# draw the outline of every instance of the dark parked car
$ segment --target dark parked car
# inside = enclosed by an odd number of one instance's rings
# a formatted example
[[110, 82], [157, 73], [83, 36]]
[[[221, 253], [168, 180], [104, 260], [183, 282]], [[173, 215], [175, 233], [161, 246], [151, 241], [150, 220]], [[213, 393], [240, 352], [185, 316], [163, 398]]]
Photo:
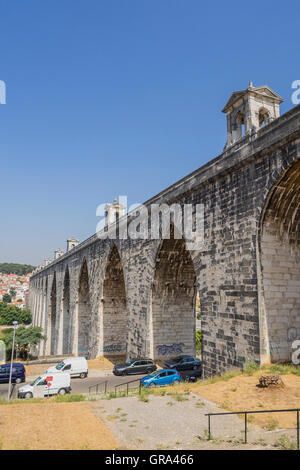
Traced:
[[198, 370], [187, 371], [181, 372], [181, 375], [182, 381], [189, 382], [195, 382], [202, 377], [202, 370], [200, 369], [196, 369]]
[[138, 358], [136, 359], [131, 359], [124, 363], [115, 365], [113, 369], [114, 375], [119, 375], [140, 374], [149, 374], [158, 369], [153, 360], [145, 358]]
[[165, 367], [170, 369], [174, 369], [179, 371], [190, 370], [194, 370], [201, 369], [201, 361], [197, 358], [190, 356], [186, 355], [183, 355], [170, 359], [165, 362]]
[[[12, 366], [12, 382], [18, 383], [25, 382], [26, 373], [24, 365], [20, 363], [13, 363]], [[0, 383], [7, 383], [9, 382], [10, 370], [10, 364], [4, 364], [0, 366]]]

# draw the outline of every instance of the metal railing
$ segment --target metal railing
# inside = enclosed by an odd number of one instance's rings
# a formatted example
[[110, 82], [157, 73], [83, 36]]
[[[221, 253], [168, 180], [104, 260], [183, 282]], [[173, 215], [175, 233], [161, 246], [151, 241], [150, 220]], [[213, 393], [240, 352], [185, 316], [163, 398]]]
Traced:
[[247, 418], [248, 414], [270, 413], [291, 412], [296, 412], [297, 414], [297, 450], [299, 450], [300, 448], [300, 442], [299, 419], [299, 415], [300, 409], [282, 409], [278, 410], [266, 410], [248, 411], [230, 412], [208, 413], [204, 415], [209, 417], [208, 418], [208, 439], [211, 439], [212, 434], [211, 433], [211, 417], [213, 416], [230, 415], [244, 415], [244, 441], [246, 445], [247, 443]]
[[98, 393], [99, 387], [99, 386], [104, 384], [104, 391], [105, 395], [107, 392], [107, 388], [108, 380], [104, 380], [106, 381], [102, 381], [96, 384], [89, 386], [89, 394], [90, 394], [92, 389], [95, 388], [96, 388], [96, 392], [94, 393]]
[[[115, 391], [115, 395], [117, 394], [117, 390], [118, 388], [126, 385], [126, 393], [127, 397], [129, 393], [129, 384], [136, 382], [140, 383], [139, 384], [139, 386], [137, 387], [139, 391], [139, 394], [141, 394], [141, 387], [142, 387], [141, 383], [141, 379], [137, 379], [127, 382], [118, 384], [114, 386]], [[131, 389], [136, 389], [134, 388], [133, 388]]]
[[[114, 390], [114, 394], [117, 395], [117, 390], [118, 388], [126, 386], [126, 394], [128, 397], [129, 391], [130, 388], [132, 389], [130, 390], [138, 389], [140, 395], [142, 386], [141, 383], [141, 379], [137, 379], [126, 382], [123, 382], [119, 384], [112, 386], [112, 390], [108, 390], [108, 380], [102, 381], [96, 384], [89, 386], [89, 395], [94, 388], [95, 388], [95, 393], [98, 393], [99, 389], [100, 386], [104, 384], [104, 394], [106, 395], [108, 391], [110, 391]], [[129, 384], [134, 383], [135, 383], [137, 382], [139, 383], [138, 387], [130, 387], [129, 386]]]

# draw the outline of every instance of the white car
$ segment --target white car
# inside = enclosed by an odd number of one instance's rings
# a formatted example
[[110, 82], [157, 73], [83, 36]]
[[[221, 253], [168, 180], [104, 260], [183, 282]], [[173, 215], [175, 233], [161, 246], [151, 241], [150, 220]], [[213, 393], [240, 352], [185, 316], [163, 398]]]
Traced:
[[71, 377], [76, 376], [83, 378], [87, 377], [88, 373], [88, 365], [87, 361], [85, 357], [70, 357], [65, 359], [58, 364], [47, 369], [47, 373], [58, 373], [65, 372], [69, 373]]
[[23, 386], [18, 389], [18, 398], [42, 398], [57, 394], [63, 395], [71, 392], [70, 379], [70, 375], [67, 373], [58, 373], [48, 374], [48, 373], [40, 376], [31, 383]]

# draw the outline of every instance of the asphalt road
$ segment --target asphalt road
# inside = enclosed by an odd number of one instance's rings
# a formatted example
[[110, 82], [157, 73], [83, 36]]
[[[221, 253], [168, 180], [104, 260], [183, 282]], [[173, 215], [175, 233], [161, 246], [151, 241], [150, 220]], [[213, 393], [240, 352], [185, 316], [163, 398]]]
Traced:
[[[89, 387], [102, 383], [98, 388], [99, 392], [104, 391], [105, 383], [103, 382], [107, 381], [107, 391], [115, 391], [115, 386], [123, 384], [130, 381], [137, 381], [134, 383], [129, 384], [129, 388], [133, 388], [138, 387], [138, 380], [145, 376], [145, 374], [141, 375], [115, 376], [114, 375], [105, 377], [88, 377], [84, 379], [77, 378], [75, 377], [71, 379], [71, 383], [72, 393], [76, 394], [89, 392]], [[0, 384], [0, 397], [7, 397], [8, 391], [8, 384]], [[12, 386], [13, 390], [12, 394], [12, 398], [17, 398], [17, 389], [25, 384], [23, 383], [19, 384], [13, 384]], [[120, 390], [122, 389], [125, 390], [127, 386], [121, 386], [117, 388]], [[91, 391], [92, 393], [96, 391], [96, 386]], [[30, 383], [31, 379], [25, 382]]]

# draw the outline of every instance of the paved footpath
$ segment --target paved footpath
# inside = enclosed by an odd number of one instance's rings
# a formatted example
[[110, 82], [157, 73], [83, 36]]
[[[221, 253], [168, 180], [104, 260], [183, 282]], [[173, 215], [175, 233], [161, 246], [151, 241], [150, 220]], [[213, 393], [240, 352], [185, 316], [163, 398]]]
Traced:
[[273, 448], [271, 444], [276, 442], [282, 434], [286, 434], [295, 442], [297, 432], [284, 430], [269, 432], [253, 425], [248, 425], [248, 445], [243, 444], [244, 434], [244, 420], [236, 416], [226, 416], [212, 417], [212, 441], [207, 441], [208, 418], [204, 415], [209, 412], [219, 412], [224, 411], [215, 404], [196, 394], [192, 393], [188, 395], [181, 395], [180, 402], [172, 395], [161, 396], [149, 395], [149, 402], [144, 402], [135, 397], [130, 397], [105, 400], [90, 403], [96, 416], [101, 417], [106, 423], [114, 434], [122, 449], [210, 449], [268, 449]]

